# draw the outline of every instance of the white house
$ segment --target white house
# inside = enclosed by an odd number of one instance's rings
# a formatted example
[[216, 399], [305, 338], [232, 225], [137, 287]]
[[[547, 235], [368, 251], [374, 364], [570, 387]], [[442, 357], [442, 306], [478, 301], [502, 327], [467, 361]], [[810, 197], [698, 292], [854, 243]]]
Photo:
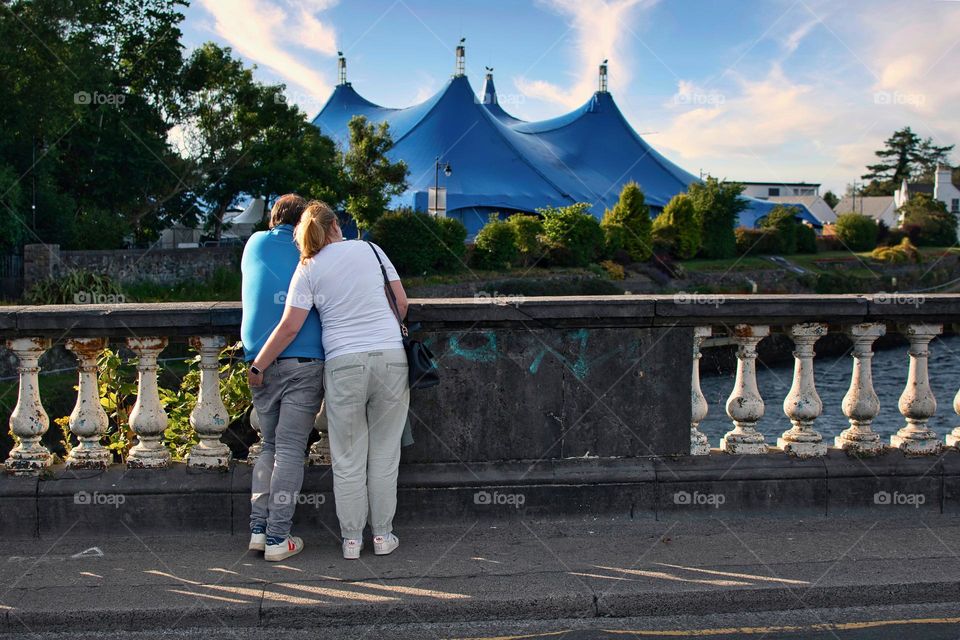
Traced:
[[745, 187], [743, 195], [759, 199], [767, 200], [774, 197], [813, 196], [819, 196], [820, 183], [807, 183], [803, 182], [791, 183], [765, 182], [738, 182]]
[[895, 196], [860, 196], [852, 197], [848, 195], [843, 197], [834, 209], [836, 215], [853, 212], [873, 218], [879, 222], [883, 222], [887, 227], [892, 228], [900, 225]]
[[821, 224], [833, 224], [836, 219], [836, 213], [822, 197], [818, 195], [788, 196], [770, 196], [766, 198], [768, 201], [786, 205], [801, 205], [806, 207]]
[[935, 174], [935, 181], [933, 185], [925, 184], [910, 184], [904, 179], [900, 188], [895, 193], [894, 197], [897, 209], [906, 203], [910, 196], [916, 193], [927, 193], [944, 204], [950, 212], [960, 214], [960, 190], [952, 181], [952, 169], [949, 165], [939, 164]]

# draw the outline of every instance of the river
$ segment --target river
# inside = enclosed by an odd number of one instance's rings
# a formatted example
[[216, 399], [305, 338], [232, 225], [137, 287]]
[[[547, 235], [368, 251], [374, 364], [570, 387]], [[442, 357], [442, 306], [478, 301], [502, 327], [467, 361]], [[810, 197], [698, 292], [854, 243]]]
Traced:
[[[929, 367], [931, 387], [937, 400], [937, 413], [929, 424], [941, 438], [960, 423], [960, 417], [955, 414], [952, 407], [953, 399], [960, 386], [960, 336], [953, 335], [931, 341]], [[880, 399], [880, 412], [873, 424], [873, 430], [882, 436], [885, 443], [889, 444], [889, 437], [904, 425], [904, 420], [896, 407], [906, 381], [909, 360], [905, 346], [877, 351], [873, 359], [874, 387]], [[814, 426], [832, 446], [834, 437], [850, 425], [841, 410], [842, 400], [849, 386], [852, 368], [852, 358], [849, 352], [839, 357], [819, 357], [814, 360], [816, 387], [823, 403], [823, 412]], [[771, 367], [758, 363], [758, 387], [765, 403], [765, 414], [758, 424], [758, 430], [765, 435], [767, 444], [773, 446], [780, 434], [791, 426], [782, 409], [782, 403], [792, 384], [793, 365], [788, 362]], [[733, 427], [723, 407], [733, 387], [734, 374], [703, 377], [701, 386], [709, 405], [709, 413], [699, 428], [707, 435], [711, 446], [718, 447], [723, 434]]]

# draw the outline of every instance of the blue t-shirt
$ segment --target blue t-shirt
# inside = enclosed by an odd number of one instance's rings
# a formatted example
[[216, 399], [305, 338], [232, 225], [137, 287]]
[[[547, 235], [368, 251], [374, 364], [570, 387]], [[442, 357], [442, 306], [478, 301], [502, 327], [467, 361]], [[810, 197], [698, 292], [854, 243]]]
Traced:
[[[241, 262], [242, 280], [242, 310], [241, 337], [247, 362], [254, 359], [282, 318], [290, 281], [299, 263], [300, 255], [293, 238], [293, 227], [289, 225], [279, 225], [271, 230], [256, 233], [250, 237], [245, 246]], [[316, 309], [312, 309], [295, 340], [281, 353], [279, 357], [295, 357], [324, 358], [320, 318]]]

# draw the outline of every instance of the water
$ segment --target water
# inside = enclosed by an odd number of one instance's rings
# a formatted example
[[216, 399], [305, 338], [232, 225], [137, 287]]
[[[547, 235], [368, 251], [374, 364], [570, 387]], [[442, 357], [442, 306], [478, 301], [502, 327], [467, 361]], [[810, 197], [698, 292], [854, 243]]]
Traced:
[[[929, 424], [941, 438], [960, 423], [960, 417], [955, 414], [952, 407], [953, 399], [960, 386], [960, 336], [949, 336], [931, 341], [929, 369], [931, 387], [937, 400], [937, 412]], [[875, 352], [873, 360], [874, 387], [880, 399], [880, 412], [873, 424], [873, 429], [889, 445], [889, 437], [904, 425], [904, 419], [896, 407], [906, 382], [909, 359], [907, 353], [909, 347], [905, 346]], [[823, 411], [814, 426], [832, 447], [833, 438], [850, 425], [841, 410], [842, 399], [849, 387], [853, 361], [849, 352], [840, 357], [819, 357], [814, 360], [816, 387], [823, 404]], [[775, 445], [777, 437], [791, 426], [782, 409], [782, 403], [792, 385], [793, 365], [788, 362], [768, 368], [758, 362], [758, 387], [765, 403], [765, 414], [758, 424], [758, 430], [764, 434], [768, 445]], [[733, 427], [724, 407], [736, 377], [732, 374], [704, 377], [700, 385], [709, 404], [709, 413], [699, 428], [707, 435], [711, 446], [719, 446], [720, 438]]]

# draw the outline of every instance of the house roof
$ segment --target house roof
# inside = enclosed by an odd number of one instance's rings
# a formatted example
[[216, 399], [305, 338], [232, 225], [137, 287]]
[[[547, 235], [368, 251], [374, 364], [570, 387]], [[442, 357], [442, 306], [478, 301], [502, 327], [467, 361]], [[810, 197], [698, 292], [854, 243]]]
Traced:
[[834, 209], [837, 214], [853, 212], [869, 216], [874, 218], [878, 218], [884, 214], [888, 209], [894, 206], [894, 200], [893, 196], [858, 196], [855, 200], [849, 196], [844, 196]]
[[785, 186], [796, 186], [817, 187], [821, 186], [821, 183], [793, 182], [762, 181], [744, 181], [732, 180], [730, 181], [745, 185], [762, 185]]

